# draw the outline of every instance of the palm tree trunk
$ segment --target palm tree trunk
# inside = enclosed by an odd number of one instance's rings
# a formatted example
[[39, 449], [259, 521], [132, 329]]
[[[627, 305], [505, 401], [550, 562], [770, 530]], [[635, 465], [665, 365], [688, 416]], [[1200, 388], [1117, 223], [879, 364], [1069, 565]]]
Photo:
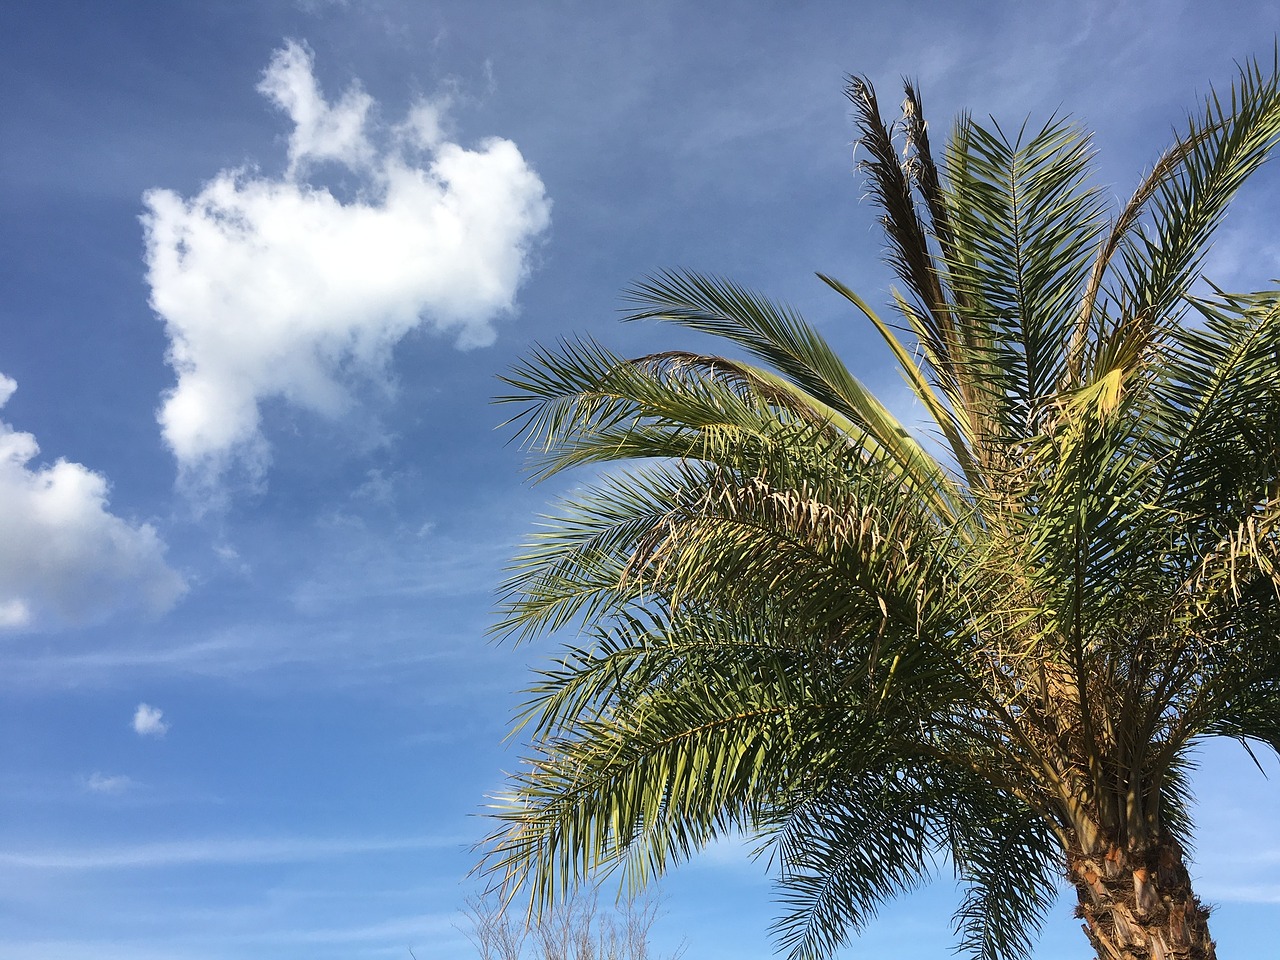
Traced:
[[1083, 928], [1100, 960], [1216, 960], [1215, 944], [1210, 937], [1207, 922], [1209, 910], [1195, 897], [1181, 847], [1173, 840], [1164, 840], [1144, 855], [1129, 854], [1114, 844], [1101, 853], [1073, 852], [1070, 858], [1070, 879], [1076, 888], [1079, 902], [1076, 915], [1085, 921]]

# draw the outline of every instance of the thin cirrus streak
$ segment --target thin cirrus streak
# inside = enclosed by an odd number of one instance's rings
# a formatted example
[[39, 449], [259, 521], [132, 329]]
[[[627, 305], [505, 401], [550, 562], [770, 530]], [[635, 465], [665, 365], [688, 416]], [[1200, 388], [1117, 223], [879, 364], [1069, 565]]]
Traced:
[[460, 836], [419, 836], [398, 838], [258, 838], [204, 839], [158, 842], [86, 850], [0, 851], [0, 866], [43, 870], [86, 871], [128, 868], [155, 868], [207, 864], [255, 864], [305, 862], [366, 855], [391, 854], [415, 850], [455, 847], [466, 843]]

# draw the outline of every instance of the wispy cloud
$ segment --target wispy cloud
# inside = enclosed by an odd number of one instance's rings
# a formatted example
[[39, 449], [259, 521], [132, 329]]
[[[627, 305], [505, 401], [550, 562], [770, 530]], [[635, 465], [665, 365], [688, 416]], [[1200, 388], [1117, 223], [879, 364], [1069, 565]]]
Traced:
[[[165, 396], [159, 416], [164, 438], [177, 458], [184, 483], [207, 493], [236, 466], [252, 481], [261, 477], [269, 460], [269, 445], [260, 428], [260, 403], [275, 398], [312, 413], [335, 418], [352, 406], [352, 388], [361, 383], [387, 387], [385, 368], [392, 346], [420, 325], [453, 335], [461, 348], [485, 345], [494, 339], [493, 319], [514, 308], [516, 292], [528, 269], [529, 247], [549, 223], [549, 204], [541, 181], [512, 142], [493, 137], [471, 150], [445, 139], [447, 101], [420, 101], [399, 126], [379, 127], [371, 121], [374, 100], [354, 83], [335, 103], [325, 99], [314, 76], [311, 52], [292, 41], [276, 52], [258, 89], [293, 120], [287, 172], [277, 180], [249, 170], [223, 170], [190, 199], [160, 188], [144, 196], [150, 303], [165, 323], [177, 385]], [[314, 179], [317, 169], [342, 171], [357, 184], [345, 200]]]
[[169, 945], [156, 945], [152, 943], [122, 942], [117, 939], [48, 939], [44, 940], [0, 940], [0, 955], [9, 960], [97, 960], [213, 960], [206, 950], [189, 951]]
[[[1237, 818], [1241, 824], [1256, 823], [1254, 831], [1232, 829], [1218, 830], [1207, 837], [1192, 866], [1197, 892], [1209, 901], [1260, 904], [1280, 904], [1280, 884], [1277, 880], [1276, 869], [1280, 864], [1280, 847], [1275, 846], [1273, 821], [1243, 813]], [[1222, 826], [1211, 822], [1210, 827]]]
[[389, 940], [439, 944], [441, 937], [456, 939], [461, 946], [463, 938], [456, 928], [460, 917], [455, 913], [424, 913], [395, 918], [373, 924], [344, 927], [325, 927], [303, 931], [286, 931], [247, 938], [259, 942], [310, 944], [336, 944], [385, 943]]
[[1217, 883], [1210, 880], [1199, 884], [1197, 889], [1201, 896], [1211, 901], [1260, 904], [1280, 904], [1280, 883], [1272, 882], [1263, 882], [1252, 884], [1228, 883]]
[[[412, 945], [419, 960], [469, 954], [472, 950], [457, 927], [459, 916], [452, 912], [407, 914], [371, 924], [342, 926], [299, 925], [288, 929], [268, 929], [244, 932], [227, 932], [225, 911], [220, 911], [213, 922], [166, 938], [166, 943], [100, 937], [35, 941], [0, 941], [0, 955], [7, 960], [192, 960], [213, 960], [226, 957], [229, 947], [240, 957], [248, 947], [256, 957], [262, 949], [298, 946], [316, 949], [340, 944], [343, 950], [359, 949], [359, 954], [344, 953], [348, 957], [386, 957], [390, 960], [405, 960], [409, 955], [406, 945]], [[335, 956], [334, 952], [325, 950], [323, 957]]]
[[[291, 599], [299, 611], [309, 614], [327, 614], [360, 600], [488, 595], [500, 578], [512, 548], [508, 541], [479, 535], [470, 539], [436, 534], [427, 521], [418, 531], [391, 536], [357, 530], [332, 538], [343, 545], [341, 551], [333, 551], [316, 564], [314, 572], [291, 591]], [[358, 578], [351, 575], [353, 567], [360, 571]]]
[[226, 864], [265, 864], [321, 861], [347, 857], [398, 853], [416, 850], [458, 847], [466, 842], [461, 836], [419, 836], [395, 838], [211, 838], [86, 849], [82, 848], [54, 850], [0, 851], [0, 866], [45, 870], [87, 871], [129, 868], [144, 869], [191, 865]]
[[138, 783], [128, 776], [123, 774], [109, 775], [99, 772], [95, 772], [85, 778], [84, 785], [90, 792], [111, 795], [118, 795], [137, 787]]
[[140, 703], [136, 709], [132, 719], [132, 728], [139, 736], [162, 737], [168, 732], [170, 724], [163, 719], [163, 710], [145, 703]]
[[[279, 676], [281, 671], [304, 671], [317, 682], [332, 686], [385, 685], [389, 676], [399, 681], [389, 692], [411, 694], [416, 701], [446, 699], [451, 702], [511, 689], [524, 674], [509, 655], [479, 641], [487, 624], [483, 617], [462, 625], [441, 624], [425, 634], [421, 623], [384, 622], [381, 633], [371, 637], [368, 612], [327, 609], [322, 615], [272, 619], [233, 628], [205, 630], [193, 640], [168, 644], [144, 643], [6, 657], [0, 676], [0, 689], [101, 687], [178, 677], [214, 677], [242, 683], [259, 683], [269, 673]], [[406, 678], [438, 679], [443, 668], [458, 680], [446, 688], [415, 685]]]
[[[27, 688], [106, 683], [124, 674], [201, 675], [232, 675], [257, 668], [263, 657], [253, 658], [252, 663], [244, 663], [254, 653], [248, 641], [239, 636], [220, 635], [184, 643], [167, 643], [162, 646], [147, 644], [100, 647], [6, 658], [0, 684]], [[278, 662], [278, 657], [268, 660], [268, 664]]]

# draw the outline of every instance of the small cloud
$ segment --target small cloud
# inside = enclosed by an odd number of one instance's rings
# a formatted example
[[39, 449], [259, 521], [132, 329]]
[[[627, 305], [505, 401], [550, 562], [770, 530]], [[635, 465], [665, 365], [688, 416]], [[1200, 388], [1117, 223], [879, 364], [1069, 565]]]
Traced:
[[437, 101], [420, 101], [408, 112], [405, 121], [395, 130], [402, 142], [413, 148], [428, 150], [435, 147], [444, 141], [444, 127], [447, 111], [450, 104], [449, 99], [445, 98]]
[[[100, 772], [95, 772], [85, 779], [85, 787], [92, 792], [110, 795], [119, 795], [136, 786], [136, 781], [126, 775], [107, 775]], [[135, 729], [137, 726], [137, 720], [135, 716]]]
[[133, 729], [140, 736], [164, 737], [170, 726], [163, 718], [163, 710], [141, 702], [135, 711], [132, 722]]
[[249, 576], [252, 571], [251, 566], [243, 558], [235, 546], [223, 541], [212, 544], [212, 551], [220, 563], [227, 569], [242, 577]]
[[366, 480], [352, 492], [352, 498], [383, 506], [391, 505], [394, 500], [394, 476], [387, 476], [380, 470], [375, 468], [367, 471]]
[[17, 599], [14, 599], [0, 603], [0, 628], [14, 628], [26, 626], [31, 620], [30, 610], [24, 601]]

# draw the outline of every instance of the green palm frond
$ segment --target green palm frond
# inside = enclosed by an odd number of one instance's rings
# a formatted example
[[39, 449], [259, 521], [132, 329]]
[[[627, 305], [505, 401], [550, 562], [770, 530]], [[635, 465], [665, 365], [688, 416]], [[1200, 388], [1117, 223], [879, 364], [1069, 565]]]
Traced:
[[1280, 136], [1280, 76], [1274, 68], [1268, 75], [1255, 63], [1243, 65], [1238, 80], [1224, 97], [1211, 90], [1201, 114], [1189, 116], [1176, 155], [1177, 162], [1158, 170], [1154, 185], [1139, 191], [1146, 197], [1141, 216], [1134, 218], [1119, 245], [1120, 261], [1110, 264], [1116, 286], [1113, 296], [1129, 314], [1154, 323], [1167, 316], [1190, 290], [1210, 238], [1223, 219], [1230, 202], [1243, 183], [1261, 165]]
[[905, 474], [917, 487], [934, 492], [938, 509], [953, 518], [963, 512], [962, 500], [951, 479], [877, 398], [852, 375], [819, 334], [790, 308], [774, 303], [729, 281], [687, 273], [667, 272], [634, 286], [627, 299], [639, 307], [628, 319], [660, 319], [722, 337], [744, 349], [804, 393], [817, 410], [831, 410], [863, 432], [900, 465]]
[[[952, 395], [950, 405], [934, 390], [915, 359], [886, 323], [853, 291], [836, 279], [819, 274], [819, 278], [852, 304], [870, 321], [892, 352], [906, 383], [940, 431], [957, 465], [971, 488], [979, 488], [984, 482], [974, 455], [974, 433], [968, 410]], [[904, 311], [909, 313], [911, 308], [900, 301]]]
[[[526, 709], [542, 732], [533, 743], [537, 749], [501, 817], [512, 819], [519, 828], [503, 838], [494, 866], [528, 874], [540, 899], [553, 895], [555, 885], [598, 868], [620, 867], [639, 881], [687, 857], [695, 849], [733, 829], [750, 829], [760, 817], [760, 799], [774, 793], [805, 760], [803, 743], [822, 741], [802, 735], [832, 687], [829, 675], [797, 669], [794, 651], [750, 642], [741, 622], [685, 617], [678, 627], [656, 633], [639, 619], [614, 620], [612, 641], [589, 652], [580, 652], [564, 672], [548, 672]], [[642, 669], [619, 669], [618, 651], [642, 649], [647, 662]], [[601, 681], [585, 693], [581, 677], [594, 672], [603, 658]], [[566, 697], [588, 709], [566, 720]]]
[[1058, 839], [1036, 811], [971, 781], [953, 784], [951, 804], [958, 809], [950, 822], [947, 850], [965, 894], [953, 920], [960, 948], [977, 960], [1009, 960], [1030, 956], [1037, 936], [1059, 893], [1061, 852]]
[[1152, 390], [1158, 400], [1164, 447], [1173, 449], [1161, 465], [1162, 496], [1176, 497], [1182, 510], [1204, 520], [1210, 533], [1219, 522], [1236, 519], [1268, 495], [1274, 496], [1276, 479], [1280, 474], [1280, 391], [1273, 386], [1280, 382], [1280, 290], [1246, 296], [1219, 295], [1216, 300], [1196, 299], [1191, 304], [1204, 321], [1202, 326], [1178, 328], [1172, 332], [1167, 372]]
[[774, 925], [779, 944], [795, 960], [829, 956], [873, 920], [879, 906], [927, 881], [933, 875], [939, 842], [938, 819], [948, 799], [930, 780], [903, 776], [894, 757], [866, 757], [865, 774], [856, 780], [838, 783], [780, 813], [778, 830], [768, 846], [779, 865], [779, 900], [786, 913]]
[[1086, 284], [1093, 249], [1102, 229], [1100, 192], [1086, 184], [1091, 150], [1087, 136], [1073, 125], [1054, 120], [1029, 138], [1024, 128], [1012, 141], [997, 127], [990, 132], [971, 122], [964, 122], [952, 142], [947, 161], [949, 179], [944, 195], [954, 236], [954, 253], [945, 260], [948, 286], [954, 291], [962, 328], [971, 332], [972, 344], [958, 360], [960, 376], [970, 382], [997, 434], [993, 439], [1019, 441], [1037, 432], [1046, 401], [1062, 377], [1067, 359], [1065, 347], [1073, 323], [1072, 309]]

